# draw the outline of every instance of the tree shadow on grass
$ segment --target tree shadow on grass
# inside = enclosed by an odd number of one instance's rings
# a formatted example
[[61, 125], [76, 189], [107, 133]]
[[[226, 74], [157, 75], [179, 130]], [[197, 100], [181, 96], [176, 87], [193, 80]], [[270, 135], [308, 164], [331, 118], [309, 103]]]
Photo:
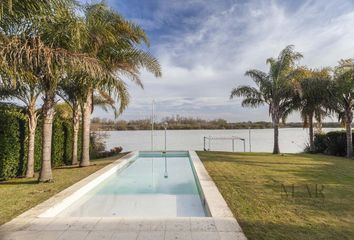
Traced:
[[22, 185], [27, 184], [29, 185], [38, 184], [38, 180], [34, 180], [22, 181], [18, 181], [8, 180], [10, 181], [6, 181], [0, 182], [0, 186], [3, 185]]

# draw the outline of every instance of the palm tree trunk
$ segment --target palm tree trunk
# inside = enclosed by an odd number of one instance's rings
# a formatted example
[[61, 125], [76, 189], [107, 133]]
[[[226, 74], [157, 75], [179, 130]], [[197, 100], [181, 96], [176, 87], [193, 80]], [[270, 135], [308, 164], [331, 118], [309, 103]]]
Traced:
[[28, 111], [28, 149], [27, 162], [25, 178], [30, 178], [34, 177], [34, 162], [35, 142], [35, 135], [37, 123], [37, 116], [35, 107], [34, 103], [29, 106]]
[[351, 126], [353, 118], [353, 114], [351, 110], [352, 109], [347, 109], [345, 114], [346, 122], [345, 121], [346, 131], [347, 154], [347, 158], [352, 158], [353, 156], [353, 152], [352, 135], [352, 130]]
[[72, 152], [72, 165], [74, 165], [78, 164], [78, 137], [80, 121], [79, 120], [79, 104], [77, 103], [76, 102], [73, 106], [73, 127]]
[[280, 153], [279, 146], [279, 124], [275, 124], [274, 127], [274, 141], [273, 154], [278, 154]]
[[314, 135], [313, 120], [313, 114], [311, 114], [313, 113], [309, 114], [309, 135], [310, 147], [310, 151], [313, 152], [314, 152], [315, 147], [314, 146]]
[[273, 154], [278, 154], [280, 153], [279, 146], [279, 118], [276, 116], [274, 116], [273, 119], [274, 136], [274, 141]]
[[42, 141], [42, 163], [39, 178], [39, 182], [47, 182], [52, 180], [51, 158], [52, 136], [52, 128], [55, 110], [54, 109], [54, 95], [51, 95], [46, 93], [44, 100], [42, 111], [43, 111], [43, 118]]
[[83, 105], [82, 114], [82, 152], [80, 164], [81, 167], [88, 166], [90, 165], [90, 154], [89, 156], [90, 150], [90, 126], [92, 107], [92, 95], [90, 92], [87, 96], [85, 101]]

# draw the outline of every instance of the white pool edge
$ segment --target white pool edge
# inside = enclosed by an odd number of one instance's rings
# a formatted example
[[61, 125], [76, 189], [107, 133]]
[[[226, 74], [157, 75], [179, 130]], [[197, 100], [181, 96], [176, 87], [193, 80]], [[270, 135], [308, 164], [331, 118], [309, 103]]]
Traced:
[[221, 218], [234, 217], [226, 202], [219, 191], [217, 187], [205, 168], [204, 165], [195, 151], [189, 151], [189, 155], [196, 173], [201, 189], [203, 196], [205, 200], [207, 209], [210, 213], [211, 217], [217, 217]]

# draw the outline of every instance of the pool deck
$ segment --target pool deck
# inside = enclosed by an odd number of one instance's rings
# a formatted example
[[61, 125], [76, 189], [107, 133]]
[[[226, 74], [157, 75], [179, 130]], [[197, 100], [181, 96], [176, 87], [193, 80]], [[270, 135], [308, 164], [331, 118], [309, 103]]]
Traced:
[[137, 153], [133, 152], [123, 157], [59, 193], [44, 202], [29, 210], [4, 225], [0, 226], [0, 240], [94, 240], [99, 240], [103, 239], [112, 240], [174, 240], [178, 239], [187, 240], [242, 240], [247, 239], [238, 223], [217, 188], [215, 184], [208, 174], [202, 162], [194, 151], [188, 151], [196, 171], [211, 217], [186, 217], [164, 218], [134, 218], [112, 217], [83, 217], [77, 218], [43, 217], [52, 211], [56, 212], [58, 208], [64, 207], [79, 197], [79, 193], [93, 182], [101, 178], [109, 171], [122, 167], [126, 161]]

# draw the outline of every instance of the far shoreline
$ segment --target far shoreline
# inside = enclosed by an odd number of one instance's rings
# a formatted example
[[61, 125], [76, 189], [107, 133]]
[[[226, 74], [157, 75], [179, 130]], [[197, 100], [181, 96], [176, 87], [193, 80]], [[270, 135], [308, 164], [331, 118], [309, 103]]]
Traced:
[[[188, 130], [254, 130], [273, 129], [270, 127], [267, 127], [263, 128], [209, 128], [167, 128], [167, 130], [179, 130], [183, 131]], [[102, 132], [125, 131], [151, 131], [151, 129], [118, 129], [120, 130], [114, 129], [93, 129], [90, 131], [95, 132]], [[300, 127], [296, 127], [282, 126], [284, 127], [279, 127], [279, 129], [307, 129], [309, 128]], [[345, 130], [343, 127], [322, 127], [322, 129], [332, 129]], [[163, 128], [157, 128], [159, 129], [154, 129], [154, 131], [161, 131], [166, 130]]]

